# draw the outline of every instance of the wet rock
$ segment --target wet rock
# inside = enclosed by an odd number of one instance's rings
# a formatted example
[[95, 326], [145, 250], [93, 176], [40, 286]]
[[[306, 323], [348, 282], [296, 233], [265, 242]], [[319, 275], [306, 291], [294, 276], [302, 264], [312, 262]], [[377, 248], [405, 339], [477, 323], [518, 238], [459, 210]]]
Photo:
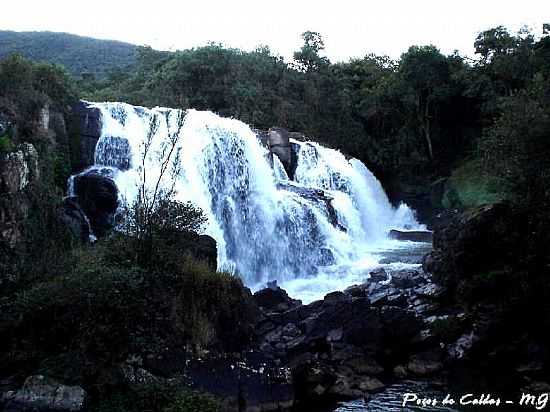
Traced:
[[350, 360], [346, 363], [354, 372], [360, 375], [367, 375], [374, 376], [382, 374], [384, 372], [384, 368], [374, 359], [370, 357], [364, 356], [359, 358], [354, 358]]
[[420, 275], [418, 271], [398, 270], [400, 271], [395, 271], [391, 273], [391, 283], [396, 287], [402, 289], [411, 288], [417, 286], [422, 283], [425, 283], [425, 281]]
[[267, 311], [272, 311], [283, 312], [301, 305], [301, 301], [293, 299], [288, 296], [287, 292], [279, 287], [275, 288], [266, 288], [254, 293], [254, 300], [259, 307]]
[[324, 305], [336, 305], [345, 302], [351, 302], [351, 296], [343, 292], [337, 291], [336, 292], [332, 292], [326, 295], [325, 296], [323, 300]]
[[58, 211], [60, 221], [66, 226], [74, 237], [85, 243], [90, 240], [90, 227], [88, 219], [78, 202], [76, 197], [66, 197]]
[[94, 164], [95, 151], [96, 145], [101, 135], [102, 127], [101, 113], [100, 109], [91, 106], [86, 102], [80, 101], [73, 109], [73, 115], [79, 127], [80, 155], [80, 164], [78, 165], [78, 169], [82, 170]]
[[30, 411], [37, 412], [74, 412], [84, 410], [86, 398], [86, 392], [81, 387], [75, 386], [67, 386], [50, 379], [42, 375], [35, 375], [27, 378], [22, 388], [5, 396], [5, 401], [6, 405], [4, 410], [7, 412], [26, 412]]
[[450, 358], [458, 360], [467, 358], [470, 350], [471, 350], [478, 338], [472, 330], [470, 333], [467, 333], [458, 338], [456, 342], [448, 346], [447, 350]]
[[330, 389], [329, 393], [340, 398], [351, 399], [355, 399], [363, 397], [363, 393], [364, 391], [360, 389], [353, 379], [347, 376], [339, 375], [336, 380], [336, 381]]
[[396, 378], [401, 379], [406, 379], [408, 375], [407, 369], [402, 365], [398, 365], [393, 368], [393, 374]]
[[404, 241], [422, 242], [431, 243], [432, 241], [432, 232], [428, 231], [405, 231], [391, 230], [389, 233], [389, 238]]
[[432, 375], [442, 370], [443, 366], [442, 362], [440, 361], [441, 357], [439, 354], [431, 352], [421, 353], [422, 354], [413, 355], [407, 365], [407, 370], [414, 375], [420, 377], [424, 377]]
[[369, 273], [369, 281], [376, 282], [382, 282], [387, 280], [388, 279], [388, 275], [385, 269], [381, 268], [379, 268]]
[[274, 127], [269, 129], [267, 136], [267, 144], [270, 152], [278, 156], [289, 176], [291, 175], [291, 150], [288, 130], [278, 127]]
[[382, 390], [386, 387], [385, 386], [379, 379], [371, 377], [364, 377], [359, 380], [359, 382], [358, 386], [361, 391], [366, 392], [372, 393], [373, 392], [377, 392]]
[[421, 320], [416, 315], [414, 312], [393, 306], [389, 306], [385, 307], [382, 307], [380, 312], [381, 320], [384, 326], [384, 330], [388, 343], [393, 344], [398, 343], [398, 346], [405, 347], [409, 343], [410, 343], [417, 333], [421, 330], [422, 324]]
[[118, 190], [110, 175], [110, 169], [95, 169], [87, 173], [75, 176], [74, 179], [74, 192], [82, 209], [88, 217], [93, 234], [99, 237], [106, 235], [107, 232], [114, 227], [115, 222], [114, 218], [118, 205]]

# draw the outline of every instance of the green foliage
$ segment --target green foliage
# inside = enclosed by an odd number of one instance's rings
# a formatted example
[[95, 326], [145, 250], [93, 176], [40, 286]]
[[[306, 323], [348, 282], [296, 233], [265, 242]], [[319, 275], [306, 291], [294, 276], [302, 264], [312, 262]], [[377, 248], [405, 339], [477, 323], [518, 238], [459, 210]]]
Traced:
[[507, 189], [514, 194], [516, 203], [526, 205], [549, 201], [548, 185], [550, 178], [549, 168], [550, 164], [550, 144], [548, 137], [550, 130], [550, 111], [548, 107], [548, 93], [550, 89], [548, 79], [544, 79], [542, 75], [537, 75], [531, 83], [528, 89], [520, 91], [517, 95], [502, 98], [499, 103], [500, 114], [493, 125], [489, 128], [480, 143], [480, 147], [486, 168], [501, 177]]
[[487, 173], [480, 159], [472, 159], [465, 162], [454, 170], [451, 176], [446, 183], [446, 189], [442, 199], [442, 207], [449, 209], [467, 209], [504, 200], [507, 196], [502, 180], [495, 176]]
[[13, 145], [9, 136], [7, 135], [4, 135], [0, 136], [0, 153], [12, 151], [14, 146]]
[[307, 72], [316, 71], [329, 64], [328, 58], [319, 56], [319, 52], [323, 51], [325, 47], [322, 37], [318, 32], [307, 31], [301, 34], [304, 41], [302, 48], [298, 51], [294, 53], [294, 60], [296, 61], [298, 69]]
[[11, 338], [0, 343], [2, 350], [1, 362], [8, 369], [21, 367], [19, 353], [24, 352], [34, 358], [33, 362], [71, 352], [78, 354], [80, 360], [73, 362], [75, 374], [95, 379], [101, 368], [121, 362], [131, 353], [153, 353], [169, 348], [180, 349], [186, 348], [199, 350], [210, 348], [233, 350], [249, 342], [252, 335], [251, 325], [254, 313], [250, 305], [252, 295], [244, 289], [240, 280], [230, 275], [216, 272], [206, 265], [195, 261], [184, 253], [179, 245], [172, 246], [181, 255], [179, 267], [173, 266], [169, 272], [158, 270], [154, 273], [123, 259], [125, 250], [131, 248], [131, 239], [119, 237], [105, 240], [93, 247], [76, 248], [63, 259], [65, 265], [57, 264], [58, 275], [35, 279], [4, 301], [2, 309], [5, 321], [1, 326], [9, 329]]

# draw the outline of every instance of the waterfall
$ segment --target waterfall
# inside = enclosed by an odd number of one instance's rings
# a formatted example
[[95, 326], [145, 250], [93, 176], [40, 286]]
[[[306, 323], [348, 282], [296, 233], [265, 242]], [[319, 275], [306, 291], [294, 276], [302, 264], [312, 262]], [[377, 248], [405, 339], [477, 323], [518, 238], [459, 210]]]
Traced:
[[364, 259], [373, 246], [386, 241], [388, 231], [393, 228], [408, 229], [420, 228], [411, 210], [405, 205], [393, 209], [379, 181], [358, 159], [347, 159], [342, 153], [313, 142], [291, 142], [296, 157], [296, 169], [291, 179], [277, 155], [272, 155], [254, 131], [247, 125], [237, 120], [220, 117], [210, 112], [191, 110], [184, 113], [168, 108], [147, 109], [122, 103], [89, 103], [102, 112], [102, 133], [96, 147], [94, 168], [107, 168], [118, 189], [122, 201], [131, 202], [136, 198], [142, 155], [152, 117], [160, 119], [145, 168], [152, 181], [161, 174], [158, 157], [165, 147], [167, 136], [177, 130], [179, 116], [184, 115], [177, 147], [180, 172], [174, 186], [178, 200], [191, 202], [202, 209], [209, 219], [205, 231], [217, 240], [219, 269], [232, 271], [242, 277], [246, 284], [253, 287], [273, 279], [281, 283], [297, 279], [307, 279], [332, 268], [345, 266]]

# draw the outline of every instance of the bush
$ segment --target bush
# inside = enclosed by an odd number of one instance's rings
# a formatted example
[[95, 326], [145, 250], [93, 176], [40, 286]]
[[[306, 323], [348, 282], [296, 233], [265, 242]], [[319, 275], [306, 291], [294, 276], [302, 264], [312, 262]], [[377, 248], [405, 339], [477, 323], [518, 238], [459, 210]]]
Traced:
[[[242, 350], [252, 339], [255, 312], [250, 291], [244, 288], [239, 278], [223, 273], [216, 273], [207, 265], [186, 257], [171, 271], [158, 271], [153, 273], [123, 258], [113, 259], [118, 251], [123, 251], [129, 246], [124, 242], [133, 240], [121, 236], [102, 241], [93, 247], [78, 248], [68, 253], [65, 268], [58, 267], [59, 273], [22, 289], [8, 300], [3, 308], [3, 318], [13, 320], [1, 325], [9, 337], [0, 342], [0, 362], [8, 369], [19, 370], [21, 359], [9, 349], [15, 347], [17, 353], [25, 352], [35, 359], [33, 362], [70, 352], [78, 354], [87, 370], [80, 372], [88, 376], [99, 372], [94, 366], [114, 365], [126, 359], [129, 353], [155, 353], [170, 348], [177, 350], [184, 348], [201, 350], [206, 348], [233, 351]], [[31, 364], [30, 359], [25, 359], [24, 364]]]

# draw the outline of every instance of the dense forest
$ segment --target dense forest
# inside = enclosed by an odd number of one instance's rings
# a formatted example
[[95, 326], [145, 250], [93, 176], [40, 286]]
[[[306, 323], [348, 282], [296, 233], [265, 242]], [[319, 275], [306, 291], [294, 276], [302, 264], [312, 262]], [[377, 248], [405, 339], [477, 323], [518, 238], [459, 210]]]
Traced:
[[[203, 222], [200, 212], [175, 204], [182, 228], [163, 225], [145, 231], [145, 239], [132, 233], [114, 233], [91, 247], [74, 238], [60, 222], [59, 211], [68, 176], [78, 171], [79, 151], [73, 109], [80, 99], [207, 110], [243, 121], [260, 130], [280, 125], [360, 159], [379, 177], [394, 203], [405, 200], [419, 210], [422, 219], [455, 209], [463, 211], [503, 201], [514, 213], [499, 226], [490, 220], [483, 229], [501, 227], [500, 237], [514, 239], [512, 230], [522, 235], [520, 241], [477, 259], [483, 263], [476, 279], [483, 278], [483, 294], [511, 306], [517, 300], [521, 309], [513, 312], [539, 318], [550, 294], [550, 284], [544, 275], [548, 267], [550, 178], [550, 26], [545, 24], [541, 33], [523, 29], [515, 34], [500, 26], [480, 33], [474, 41], [475, 60], [455, 53], [447, 56], [432, 45], [412, 46], [397, 60], [374, 55], [335, 64], [325, 57], [323, 38], [318, 32], [304, 32], [302, 47], [294, 53], [294, 60], [288, 63], [265, 47], [247, 52], [218, 44], [170, 53], [115, 43], [109, 48], [86, 39], [59, 37], [65, 53], [53, 53], [55, 60], [39, 53], [45, 40], [52, 47], [58, 47], [50, 37], [10, 40], [10, 33], [0, 32], [0, 94], [0, 161], [0, 215], [4, 241], [0, 243], [0, 362], [7, 387], [20, 385], [25, 377], [36, 371], [86, 388], [91, 396], [91, 410], [100, 412], [141, 410], [178, 411], [218, 410], [211, 399], [173, 387], [171, 379], [153, 381], [135, 393], [122, 388], [119, 366], [133, 353], [143, 353], [147, 366], [165, 368], [155, 356], [168, 353], [178, 358], [182, 347], [203, 355], [205, 349], [227, 353], [237, 352], [253, 340], [259, 311], [249, 290], [236, 277], [215, 271], [215, 248], [207, 245], [209, 262], [181, 252], [199, 246], [198, 235], [190, 233]], [[34, 171], [23, 170], [24, 182], [11, 176], [20, 157], [37, 163]], [[454, 296], [461, 305], [468, 289], [468, 305], [480, 301], [475, 281]], [[486, 292], [494, 278], [506, 284], [505, 292]], [[165, 209], [150, 210], [153, 222], [166, 222]], [[98, 66], [92, 55], [105, 49], [107, 64]], [[481, 250], [497, 239], [485, 238], [471, 247]], [[519, 215], [524, 220], [508, 230], [508, 224]], [[48, 125], [43, 126], [44, 107], [49, 107]], [[10, 224], [19, 219], [23, 223], [14, 230]], [[518, 328], [525, 327], [522, 316]]]

